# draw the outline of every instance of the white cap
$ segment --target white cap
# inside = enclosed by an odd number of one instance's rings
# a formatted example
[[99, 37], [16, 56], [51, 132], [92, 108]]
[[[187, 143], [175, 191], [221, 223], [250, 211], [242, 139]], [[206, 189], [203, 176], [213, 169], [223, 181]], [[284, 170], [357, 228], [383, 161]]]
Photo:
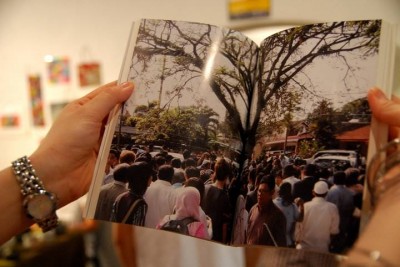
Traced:
[[317, 194], [320, 195], [322, 195], [328, 192], [329, 189], [327, 183], [323, 181], [317, 181], [319, 182], [315, 183], [313, 191]]

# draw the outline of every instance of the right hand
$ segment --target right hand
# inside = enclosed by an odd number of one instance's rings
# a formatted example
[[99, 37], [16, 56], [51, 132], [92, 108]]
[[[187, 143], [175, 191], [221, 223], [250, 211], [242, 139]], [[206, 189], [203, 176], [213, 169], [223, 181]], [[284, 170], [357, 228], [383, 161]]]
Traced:
[[[400, 98], [393, 96], [391, 100], [387, 98], [381, 90], [377, 88], [372, 88], [368, 93], [368, 100], [373, 114], [379, 121], [389, 125], [389, 141], [394, 139], [400, 137]], [[385, 188], [380, 194], [379, 202], [380, 208], [379, 210], [385, 210], [385, 207], [391, 207], [395, 204], [400, 205], [400, 185], [399, 181], [400, 165], [396, 164], [386, 171], [381, 181], [390, 183], [390, 185], [382, 186], [378, 188]], [[395, 152], [399, 154], [399, 151]]]
[[379, 121], [387, 124], [391, 127], [389, 129], [390, 131], [390, 138], [392, 139], [400, 137], [400, 98], [393, 96], [391, 100], [388, 99], [380, 89], [375, 87], [369, 90], [368, 95], [368, 101], [373, 114]]

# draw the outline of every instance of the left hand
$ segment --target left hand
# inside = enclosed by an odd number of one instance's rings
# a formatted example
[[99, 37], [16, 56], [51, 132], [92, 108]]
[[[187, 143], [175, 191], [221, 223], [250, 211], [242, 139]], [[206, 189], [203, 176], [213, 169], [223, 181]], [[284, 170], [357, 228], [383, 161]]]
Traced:
[[33, 165], [38, 175], [42, 180], [47, 190], [56, 193], [59, 199], [59, 206], [62, 206], [71, 201], [76, 199], [86, 193], [89, 188], [99, 150], [102, 135], [107, 116], [114, 107], [119, 104], [128, 99], [133, 90], [133, 83], [126, 83], [119, 85], [114, 82], [100, 87], [87, 95], [67, 105], [58, 117], [36, 151], [30, 157]]

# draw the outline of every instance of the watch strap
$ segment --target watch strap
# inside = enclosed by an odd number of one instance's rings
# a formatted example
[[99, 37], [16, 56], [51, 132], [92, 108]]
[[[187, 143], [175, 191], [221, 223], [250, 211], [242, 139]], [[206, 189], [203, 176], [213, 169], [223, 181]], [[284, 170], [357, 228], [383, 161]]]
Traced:
[[26, 155], [12, 162], [12, 166], [14, 173], [21, 188], [21, 195], [26, 196], [38, 192], [41, 190], [45, 191], [45, 189], [42, 182], [36, 174], [35, 170], [34, 170], [30, 161]]
[[56, 213], [54, 213], [49, 217], [44, 219], [36, 222], [40, 228], [41, 228], [43, 232], [46, 232], [55, 228], [58, 224], [58, 217]]
[[[40, 193], [47, 192], [42, 182], [38, 176], [37, 176], [36, 172], [27, 156], [24, 156], [12, 162], [12, 168], [14, 172], [16, 178], [20, 186], [22, 196], [26, 197], [30, 195]], [[58, 218], [55, 211], [44, 219], [40, 219], [32, 218], [39, 226], [42, 230], [44, 232], [48, 231], [54, 228], [58, 225]], [[30, 216], [27, 211], [27, 216], [31, 218]]]

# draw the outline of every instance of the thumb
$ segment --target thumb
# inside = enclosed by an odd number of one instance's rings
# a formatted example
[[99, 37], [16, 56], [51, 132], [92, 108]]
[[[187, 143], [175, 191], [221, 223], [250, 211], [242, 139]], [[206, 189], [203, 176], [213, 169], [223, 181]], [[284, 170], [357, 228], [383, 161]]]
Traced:
[[368, 93], [368, 99], [370, 107], [374, 116], [380, 121], [387, 124], [394, 126], [400, 126], [400, 104], [388, 99], [380, 89], [376, 88], [371, 88]]

